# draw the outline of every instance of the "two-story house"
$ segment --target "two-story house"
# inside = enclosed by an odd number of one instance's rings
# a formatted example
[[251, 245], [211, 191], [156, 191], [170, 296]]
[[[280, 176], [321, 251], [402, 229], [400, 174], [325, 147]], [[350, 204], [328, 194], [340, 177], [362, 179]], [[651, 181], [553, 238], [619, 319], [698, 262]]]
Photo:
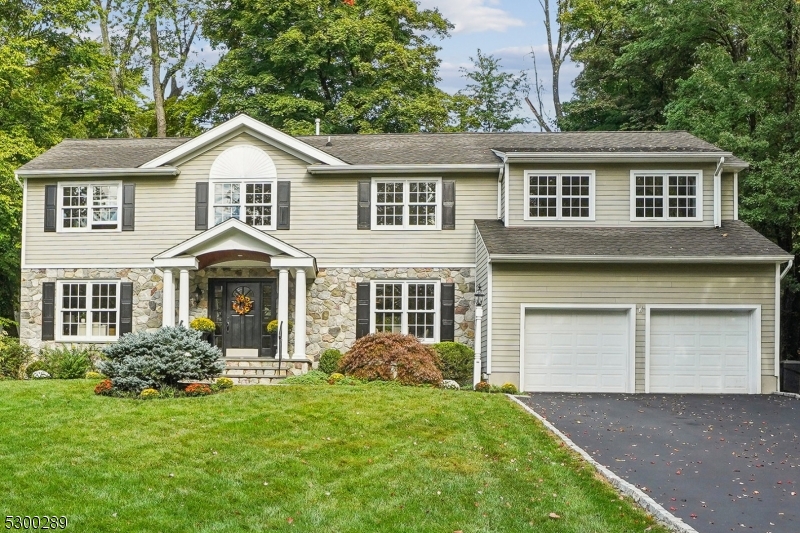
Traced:
[[[733, 155], [683, 132], [629, 132], [290, 136], [242, 114], [194, 138], [66, 140], [16, 171], [24, 186], [21, 318], [22, 340], [35, 347], [57, 343], [110, 343], [129, 332], [187, 323], [196, 316], [209, 316], [217, 326], [209, 340], [251, 370], [240, 377], [257, 382], [258, 363], [279, 358], [303, 370], [327, 347], [346, 349], [360, 336], [380, 330], [413, 334], [425, 342], [480, 340], [481, 369], [491, 383], [516, 382], [523, 390], [634, 392], [769, 392], [777, 390], [780, 276], [791, 256], [737, 219], [737, 173], [748, 165]], [[481, 331], [474, 329], [476, 285], [485, 293]]]

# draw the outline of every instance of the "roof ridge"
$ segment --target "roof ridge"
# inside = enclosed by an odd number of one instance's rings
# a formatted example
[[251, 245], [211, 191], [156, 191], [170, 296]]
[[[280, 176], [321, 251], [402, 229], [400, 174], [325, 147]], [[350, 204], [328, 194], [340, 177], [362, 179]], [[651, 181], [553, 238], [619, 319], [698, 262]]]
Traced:
[[376, 133], [342, 133], [311, 135], [300, 135], [294, 138], [309, 139], [317, 137], [323, 138], [330, 137], [373, 137], [384, 136], [388, 137], [411, 136], [431, 136], [435, 135], [450, 136], [468, 136], [472, 135], [479, 136], [520, 135], [554, 135], [587, 134], [662, 134], [684, 133], [695, 136], [686, 130], [581, 130], [579, 131], [566, 131], [546, 132], [524, 131], [488, 132], [408, 132], [388, 133], [384, 132]]

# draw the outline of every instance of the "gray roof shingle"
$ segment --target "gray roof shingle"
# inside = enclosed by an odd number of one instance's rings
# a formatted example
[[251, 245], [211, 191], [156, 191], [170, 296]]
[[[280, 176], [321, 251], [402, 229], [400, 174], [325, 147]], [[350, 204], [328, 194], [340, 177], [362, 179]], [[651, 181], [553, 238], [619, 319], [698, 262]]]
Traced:
[[777, 245], [741, 221], [724, 221], [721, 228], [703, 227], [546, 227], [539, 226], [505, 227], [499, 220], [477, 220], [476, 225], [490, 255], [500, 255], [584, 257], [596, 256], [602, 257], [673, 258], [713, 258], [784, 257], [787, 261], [791, 256]]
[[[350, 164], [383, 165], [406, 164], [495, 164], [500, 161], [491, 149], [508, 152], [595, 152], [602, 153], [625, 152], [687, 152], [724, 153], [720, 149], [684, 131], [666, 131], [662, 132], [584, 132], [538, 133], [523, 132], [507, 133], [432, 133], [400, 134], [330, 135], [332, 146], [327, 146], [328, 136], [303, 136], [298, 139]], [[114, 139], [67, 139], [21, 167], [22, 170], [61, 170], [111, 168], [135, 168], [187, 142], [190, 138], [144, 138]], [[741, 161], [733, 157], [730, 162]]]
[[190, 140], [190, 138], [121, 138], [99, 139], [66, 139], [39, 156], [22, 166], [20, 170], [52, 170], [114, 168], [136, 168]]

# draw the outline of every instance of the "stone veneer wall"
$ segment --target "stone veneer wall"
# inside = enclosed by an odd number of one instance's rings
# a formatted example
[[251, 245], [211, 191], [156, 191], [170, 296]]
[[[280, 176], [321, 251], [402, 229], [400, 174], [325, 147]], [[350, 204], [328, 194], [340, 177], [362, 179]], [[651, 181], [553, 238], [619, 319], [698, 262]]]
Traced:
[[[378, 268], [360, 267], [356, 268], [320, 268], [317, 278], [308, 280], [307, 311], [307, 356], [315, 361], [324, 349], [335, 348], [343, 352], [350, 348], [355, 340], [357, 283], [377, 279], [415, 279], [428, 280], [437, 279], [444, 283], [455, 283], [455, 341], [472, 346], [474, 338], [474, 268]], [[29, 345], [35, 348], [58, 343], [41, 341], [41, 282], [75, 279], [80, 280], [117, 280], [133, 282], [133, 331], [154, 330], [161, 326], [163, 275], [161, 269], [99, 269], [79, 268], [75, 269], [24, 269], [22, 273], [20, 329], [22, 339]], [[275, 278], [278, 272], [268, 268], [248, 267], [210, 267], [205, 270], [190, 272], [190, 293], [199, 285], [204, 293], [199, 305], [190, 307], [190, 319], [208, 314], [208, 278]], [[293, 321], [295, 304], [294, 283], [290, 277], [289, 298], [289, 314]], [[290, 335], [289, 354], [293, 353], [293, 335]], [[177, 286], [179, 281], [176, 271], [175, 276], [177, 305]]]
[[161, 271], [154, 269], [132, 268], [108, 269], [78, 268], [76, 269], [23, 269], [21, 273], [20, 322], [20, 337], [25, 343], [36, 349], [46, 346], [53, 346], [60, 343], [41, 340], [42, 312], [42, 282], [66, 280], [116, 280], [133, 283], [133, 331], [149, 330], [153, 331], [161, 327], [162, 298], [163, 280]]

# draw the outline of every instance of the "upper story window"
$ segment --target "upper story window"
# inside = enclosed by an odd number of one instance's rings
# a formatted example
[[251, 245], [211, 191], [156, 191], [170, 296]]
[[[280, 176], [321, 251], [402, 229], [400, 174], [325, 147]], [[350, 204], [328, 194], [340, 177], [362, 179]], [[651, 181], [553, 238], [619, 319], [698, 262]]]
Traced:
[[594, 173], [589, 171], [575, 172], [548, 172], [526, 171], [525, 176], [527, 190], [524, 220], [569, 220], [573, 219], [594, 220]]
[[61, 231], [78, 231], [119, 230], [121, 191], [121, 183], [85, 184], [60, 184], [58, 188], [59, 214], [59, 225]]
[[702, 220], [702, 173], [694, 171], [690, 172], [682, 171], [678, 172], [631, 172], [631, 220]]
[[274, 181], [247, 181], [233, 182], [227, 181], [225, 182], [213, 182], [213, 219], [215, 225], [231, 218], [236, 218], [252, 226], [274, 229]]
[[276, 222], [277, 170], [272, 158], [260, 148], [250, 145], [238, 145], [226, 149], [214, 160], [210, 172], [210, 215], [214, 225], [219, 224], [231, 218], [235, 218], [261, 229], [275, 229]]
[[372, 227], [380, 229], [441, 229], [441, 179], [377, 179], [372, 181]]
[[372, 332], [390, 332], [414, 335], [423, 342], [435, 342], [438, 337], [439, 282], [434, 281], [375, 281], [372, 285]]
[[101, 341], [116, 340], [118, 336], [119, 298], [119, 283], [114, 281], [94, 282], [59, 282], [59, 293], [56, 299], [57, 304], [58, 340], [91, 341]]

